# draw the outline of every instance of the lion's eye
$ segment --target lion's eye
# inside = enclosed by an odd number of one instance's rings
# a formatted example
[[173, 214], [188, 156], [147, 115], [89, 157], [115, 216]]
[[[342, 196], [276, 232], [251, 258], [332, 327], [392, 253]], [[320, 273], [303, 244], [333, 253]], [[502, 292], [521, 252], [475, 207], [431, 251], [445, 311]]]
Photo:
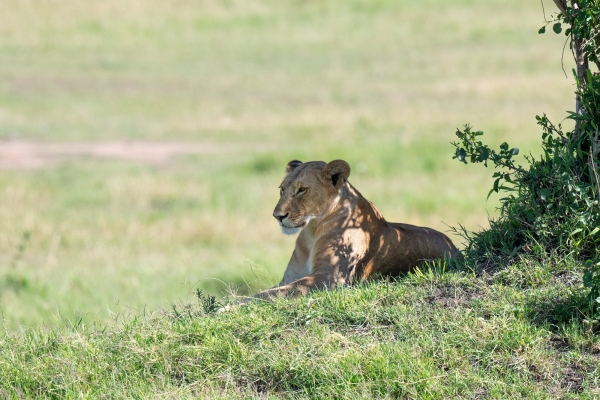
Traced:
[[284, 191], [282, 187], [280, 187], [280, 195], [283, 195]]
[[306, 192], [308, 190], [305, 188], [299, 188], [296, 193], [296, 195], [300, 195]]

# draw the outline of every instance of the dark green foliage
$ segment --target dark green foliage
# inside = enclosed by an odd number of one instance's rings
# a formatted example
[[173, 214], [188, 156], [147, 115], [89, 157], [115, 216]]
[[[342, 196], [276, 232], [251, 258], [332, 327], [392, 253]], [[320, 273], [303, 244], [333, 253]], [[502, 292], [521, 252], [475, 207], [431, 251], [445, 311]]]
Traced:
[[[592, 143], [597, 141], [598, 130], [587, 129], [598, 125], [592, 120], [591, 113], [580, 116], [579, 135], [575, 136], [575, 131], [563, 133], [560, 126], [554, 126], [545, 116], [536, 118], [543, 129], [542, 140], [543, 155], [538, 159], [526, 156], [527, 167], [517, 166], [512, 159], [514, 153], [505, 142], [497, 153], [475, 139], [481, 134], [467, 126], [456, 133], [461, 143], [454, 143], [457, 148], [456, 159], [470, 159], [473, 163], [492, 161], [495, 167], [502, 170], [494, 173], [494, 184], [490, 192], [502, 192], [506, 195], [501, 198], [500, 217], [490, 220], [490, 229], [475, 233], [461, 232], [467, 239], [466, 257], [485, 265], [497, 267], [510, 262], [517, 254], [545, 258], [551, 253], [563, 257], [572, 256], [585, 264], [584, 285], [590, 288], [591, 312], [595, 309], [594, 319], [600, 319], [598, 303], [600, 283], [600, 209], [598, 201], [598, 154], [594, 151]], [[590, 82], [598, 82], [598, 77], [591, 77]], [[582, 93], [584, 99], [590, 94]]]
[[193, 320], [197, 318], [213, 315], [224, 305], [217, 301], [216, 300], [216, 296], [205, 295], [201, 289], [197, 288], [195, 294], [198, 301], [197, 307], [191, 304], [179, 305], [173, 303], [172, 308], [171, 317], [175, 320]]
[[[490, 228], [476, 233], [460, 232], [467, 240], [466, 258], [479, 264], [497, 268], [511, 262], [517, 254], [547, 260], [549, 254], [560, 257], [573, 257], [584, 265], [583, 283], [590, 291], [588, 313], [590, 320], [600, 321], [600, 315], [600, 180], [598, 176], [600, 169], [600, 75], [591, 73], [586, 61], [597, 62], [600, 51], [600, 1], [580, 1], [576, 8], [567, 7], [565, 14], [559, 14], [553, 21], [553, 31], [560, 34], [563, 22], [569, 25], [566, 34], [571, 35], [572, 45], [580, 48], [579, 57], [586, 69], [584, 73], [574, 72], [577, 85], [578, 112], [570, 112], [568, 118], [575, 121], [575, 130], [565, 132], [560, 124], [555, 126], [546, 116], [535, 116], [542, 129], [542, 157], [525, 156], [526, 166], [516, 165], [513, 158], [519, 151], [504, 142], [496, 152], [478, 139], [484, 132], [472, 130], [468, 125], [455, 133], [460, 141], [452, 143], [456, 148], [454, 158], [462, 162], [483, 163], [487, 168], [488, 160], [499, 170], [493, 174], [494, 184], [489, 194], [502, 192], [500, 217], [490, 220]], [[538, 32], [545, 33], [545, 26]]]
[[221, 303], [217, 302], [215, 296], [208, 295], [204, 295], [203, 291], [197, 287], [196, 292], [196, 296], [203, 310], [206, 315], [213, 314], [220, 308], [223, 307]]

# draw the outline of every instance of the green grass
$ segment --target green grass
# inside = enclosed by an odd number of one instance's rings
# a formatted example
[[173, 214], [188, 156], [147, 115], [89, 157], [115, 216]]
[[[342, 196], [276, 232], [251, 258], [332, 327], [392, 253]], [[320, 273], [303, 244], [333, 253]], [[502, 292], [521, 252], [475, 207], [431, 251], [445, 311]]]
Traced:
[[257, 1], [209, 1], [184, 5], [177, 2], [111, 2], [86, 6], [75, 1], [23, 2], [10, 2], [0, 6], [5, 17], [0, 33], [0, 137], [23, 137], [43, 140], [121, 138], [251, 141], [272, 141], [281, 146], [296, 146], [313, 151], [313, 143], [334, 145], [367, 123], [380, 127], [367, 133], [401, 137], [405, 143], [425, 138], [437, 142], [467, 120], [492, 132], [498, 138], [518, 138], [530, 146], [538, 137], [533, 116], [544, 111], [559, 119], [572, 101], [571, 80], [562, 78], [560, 55], [563, 37], [535, 33], [544, 21], [539, 3], [491, 0], [485, 2], [463, 1], [448, 4], [434, 0], [418, 2], [382, 0], [287, 2]]
[[[32, 329], [0, 338], [0, 379], [6, 395], [32, 397], [82, 397], [138, 398], [155, 397], [246, 398], [250, 397], [297, 398], [417, 398], [436, 399], [459, 398], [597, 398], [600, 394], [600, 338], [585, 331], [577, 307], [582, 297], [577, 268], [564, 263], [561, 280], [541, 279], [524, 288], [490, 281], [489, 276], [477, 277], [469, 273], [443, 272], [435, 268], [414, 274], [395, 282], [375, 282], [353, 288], [342, 288], [297, 299], [237, 306], [227, 312], [206, 315], [202, 301], [176, 305], [173, 311], [150, 311], [114, 316], [114, 320], [105, 326], [85, 326], [75, 319], [71, 327], [58, 330]], [[536, 266], [523, 261], [514, 267], [524, 274], [534, 274]]]
[[245, 293], [267, 287], [280, 279], [294, 245], [294, 238], [284, 237], [271, 216], [285, 164], [291, 159], [318, 160], [347, 159], [353, 170], [350, 181], [392, 221], [426, 225], [443, 231], [462, 223], [469, 231], [485, 225], [498, 201], [485, 201], [493, 171], [471, 170], [451, 160], [454, 129], [470, 121], [495, 146], [505, 140], [536, 155], [540, 134], [534, 116], [545, 112], [556, 122], [573, 106], [573, 87], [561, 70], [560, 50], [565, 37], [536, 34], [544, 19], [538, 2], [506, 1], [375, 0], [277, 2], [268, 0], [180, 2], [155, 0], [93, 3], [70, 0], [1, 2], [0, 6], [0, 138], [39, 141], [168, 140], [222, 145], [223, 153], [181, 156], [162, 166], [78, 157], [35, 171], [0, 171], [0, 307], [4, 329], [0, 337], [0, 397], [110, 397], [513, 398], [599, 398], [599, 343], [585, 319], [579, 266], [564, 260], [546, 265], [523, 260], [491, 276], [476, 276], [466, 272], [412, 274], [396, 282], [373, 283], [271, 304], [255, 304], [208, 316], [199, 305], [187, 306], [198, 287], [221, 300], [230, 292]]

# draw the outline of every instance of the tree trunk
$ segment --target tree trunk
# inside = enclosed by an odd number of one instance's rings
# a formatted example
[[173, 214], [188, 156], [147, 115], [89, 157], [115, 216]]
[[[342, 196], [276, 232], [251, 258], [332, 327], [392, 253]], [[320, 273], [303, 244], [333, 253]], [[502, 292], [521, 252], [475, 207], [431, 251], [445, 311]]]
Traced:
[[562, 14], [565, 15], [566, 15], [566, 1], [564, 0], [554, 0], [554, 2], [559, 9]]
[[[584, 42], [580, 39], [575, 39], [572, 35], [571, 46], [574, 53], [576, 64], [576, 72], [580, 87], [587, 85], [587, 71], [589, 68], [588, 57], [584, 50]], [[574, 24], [572, 20], [567, 19], [566, 10], [566, 0], [554, 0], [556, 5], [561, 11], [565, 17], [566, 21], [568, 21], [572, 28]], [[576, 98], [576, 113], [580, 114], [583, 112], [581, 104], [581, 98], [578, 92]], [[574, 11], [580, 9], [579, 2], [578, 0], [571, 0], [571, 6]], [[578, 135], [580, 122], [576, 120], [575, 133], [576, 138]]]

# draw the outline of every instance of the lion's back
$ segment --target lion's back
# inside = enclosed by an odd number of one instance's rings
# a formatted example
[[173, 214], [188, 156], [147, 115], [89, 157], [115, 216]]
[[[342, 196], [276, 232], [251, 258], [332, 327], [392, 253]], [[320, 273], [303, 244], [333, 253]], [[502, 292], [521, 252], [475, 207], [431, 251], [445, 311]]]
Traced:
[[449, 238], [443, 233], [431, 228], [418, 226], [402, 223], [389, 223], [393, 228], [399, 232], [401, 236], [405, 237], [410, 244], [419, 247], [419, 251], [430, 254], [436, 257], [449, 256], [451, 257], [456, 255], [459, 251]]

